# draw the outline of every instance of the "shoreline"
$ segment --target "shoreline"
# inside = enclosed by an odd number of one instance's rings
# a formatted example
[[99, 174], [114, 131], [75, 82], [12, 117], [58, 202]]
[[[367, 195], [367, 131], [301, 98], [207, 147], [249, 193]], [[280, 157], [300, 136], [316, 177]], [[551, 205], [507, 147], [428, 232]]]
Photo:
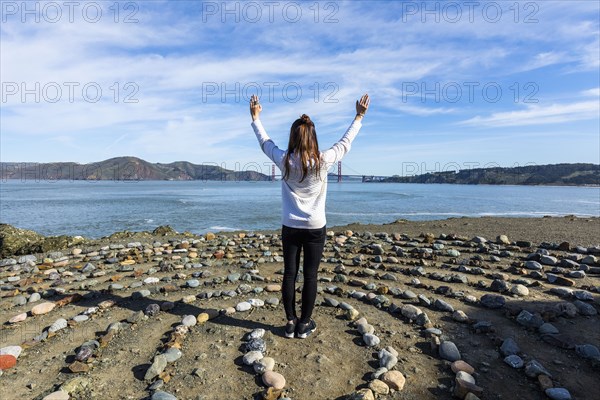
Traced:
[[[513, 240], [522, 240], [534, 242], [575, 243], [584, 246], [600, 246], [600, 217], [580, 217], [572, 215], [558, 217], [552, 216], [530, 217], [489, 216], [473, 217], [450, 217], [445, 219], [425, 220], [412, 220], [400, 219], [388, 223], [376, 224], [350, 223], [345, 225], [327, 226], [327, 231], [342, 232], [346, 230], [359, 231], [370, 231], [374, 233], [400, 233], [414, 236], [426, 233], [439, 234], [451, 234], [468, 238], [482, 236], [492, 240], [501, 235], [506, 235]], [[217, 230], [201, 233], [195, 233], [187, 231], [179, 232], [167, 225], [159, 226], [152, 230], [136, 231], [122, 230], [97, 238], [93, 238], [74, 235], [43, 235], [33, 231], [6, 224], [0, 224], [0, 236], [3, 244], [0, 248], [0, 258], [62, 250], [78, 246], [96, 246], [108, 243], [139, 241], [163, 240], [166, 238], [199, 238], [211, 233], [231, 238], [241, 233], [278, 234], [282, 229], [240, 230]]]

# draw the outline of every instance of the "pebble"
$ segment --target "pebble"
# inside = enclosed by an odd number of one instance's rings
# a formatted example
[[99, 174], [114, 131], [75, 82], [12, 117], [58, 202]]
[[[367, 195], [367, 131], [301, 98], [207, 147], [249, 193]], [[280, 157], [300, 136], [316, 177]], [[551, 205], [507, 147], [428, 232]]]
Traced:
[[167, 365], [167, 359], [164, 354], [160, 354], [155, 356], [152, 364], [145, 373], [144, 380], [149, 381], [163, 372]]
[[454, 310], [453, 306], [443, 300], [439, 299], [436, 299], [434, 303], [434, 307], [439, 310], [449, 312], [454, 312]]
[[460, 352], [454, 343], [450, 341], [443, 341], [439, 347], [439, 354], [441, 358], [452, 362], [455, 361], [460, 360], [461, 358]]
[[239, 303], [235, 306], [236, 311], [241, 312], [247, 311], [251, 309], [252, 307], [252, 305], [248, 302], [244, 301]]
[[575, 351], [576, 349], [577, 354], [584, 358], [598, 360], [596, 361], [600, 361], [600, 351], [596, 346], [589, 344], [585, 344], [583, 345], [579, 345], [575, 346]]
[[189, 327], [195, 326], [197, 324], [197, 320], [195, 316], [193, 315], [187, 315], [183, 317], [182, 322], [183, 325]]
[[512, 286], [510, 290], [511, 293], [521, 297], [528, 296], [529, 294], [529, 289], [525, 286], [521, 284], [517, 284], [517, 285]]
[[16, 365], [17, 361], [16, 357], [10, 354], [2, 354], [4, 355], [0, 355], [0, 371], [12, 368]]
[[143, 283], [147, 285], [157, 284], [160, 280], [159, 278], [155, 277], [148, 277], [143, 280]]
[[397, 354], [396, 356], [387, 350], [383, 349], [379, 352], [379, 363], [380, 367], [384, 367], [388, 369], [389, 370], [393, 368], [398, 362]]
[[31, 314], [34, 315], [40, 315], [45, 314], [51, 311], [55, 308], [56, 304], [51, 302], [45, 302], [34, 306], [31, 310]]
[[266, 332], [265, 329], [261, 328], [256, 328], [248, 334], [248, 340], [258, 339], [263, 338]]
[[34, 292], [36, 293], [32, 293], [28, 300], [29, 303], [31, 303], [39, 301], [41, 298], [41, 297], [40, 293]]
[[56, 332], [65, 328], [68, 326], [68, 323], [66, 319], [62, 318], [61, 318], [57, 320], [49, 327], [49, 332], [52, 333]]
[[570, 393], [567, 389], [563, 388], [549, 388], [545, 390], [545, 394], [552, 400], [571, 400], [572, 398]]
[[363, 341], [365, 342], [366, 346], [371, 347], [378, 345], [380, 342], [380, 338], [377, 336], [376, 335], [367, 333], [363, 335]]
[[468, 321], [469, 319], [469, 317], [461, 310], [456, 310], [452, 315], [453, 320], [463, 323]]
[[182, 357], [182, 351], [174, 347], [172, 347], [168, 349], [162, 354], [165, 356], [167, 363], [171, 363], [177, 360]]
[[269, 387], [272, 387], [276, 389], [284, 389], [286, 382], [284, 376], [279, 373], [272, 371], [267, 371], [262, 374], [262, 380], [265, 385]]
[[69, 394], [66, 392], [62, 390], [58, 390], [45, 396], [42, 400], [69, 400], [70, 398]]
[[177, 397], [173, 395], [170, 393], [162, 391], [156, 391], [151, 395], [151, 400], [177, 400]]
[[503, 342], [500, 348], [500, 353], [505, 357], [512, 355], [515, 355], [520, 352], [520, 349], [518, 345], [513, 338], [506, 338]]
[[475, 378], [470, 374], [464, 371], [458, 371], [456, 374], [455, 378], [458, 379], [460, 379], [464, 381], [472, 384], [476, 384]]
[[242, 360], [245, 365], [251, 366], [256, 362], [262, 359], [264, 354], [260, 351], [255, 350], [253, 351], [249, 351], [244, 355]]
[[244, 346], [246, 352], [253, 351], [266, 352], [266, 345], [265, 341], [261, 338], [256, 338], [258, 339], [253, 339], [245, 343]]
[[413, 305], [407, 304], [408, 305], [403, 305], [401, 308], [401, 313], [402, 315], [410, 320], [415, 320], [419, 314], [422, 314], [422, 311], [417, 307]]
[[186, 286], [190, 288], [195, 288], [199, 286], [200, 285], [200, 281], [196, 279], [191, 279], [186, 281]]
[[513, 368], [518, 369], [523, 367], [524, 363], [522, 359], [517, 355], [513, 354], [508, 356], [504, 358], [504, 362]]
[[399, 391], [403, 389], [406, 381], [404, 375], [399, 371], [394, 370], [386, 372], [382, 375], [381, 380], [389, 386], [389, 388]]
[[539, 362], [535, 360], [530, 360], [525, 366], [525, 373], [528, 377], [532, 378], [536, 378], [540, 375], [546, 375], [551, 377], [552, 376]]
[[559, 331], [553, 324], [549, 323], [543, 323], [538, 329], [539, 333], [542, 334], [557, 334], [560, 332]]
[[264, 357], [254, 362], [253, 367], [254, 371], [259, 374], [262, 374], [267, 371], [272, 371], [275, 365], [275, 361], [273, 358], [269, 357]]
[[8, 346], [1, 348], [0, 349], [0, 355], [11, 355], [17, 359], [18, 359], [22, 351], [22, 350], [21, 346], [14, 345], [12, 346]]
[[21, 322], [27, 319], [27, 313], [22, 313], [10, 318], [8, 322], [12, 324], [16, 323]]
[[458, 361], [454, 361], [451, 365], [451, 369], [454, 373], [458, 373], [459, 371], [463, 371], [469, 374], [473, 374], [475, 371], [473, 367], [469, 364], [462, 360], [456, 360]]
[[363, 388], [354, 392], [347, 397], [348, 400], [375, 400], [374, 394], [373, 393], [371, 389], [367, 388]]
[[505, 305], [506, 301], [504, 297], [500, 295], [486, 294], [481, 297], [480, 301], [483, 306], [487, 308], [494, 309], [502, 308]]
[[388, 385], [384, 382], [383, 381], [378, 379], [373, 379], [369, 384], [369, 389], [370, 389], [376, 394], [382, 395], [386, 395], [389, 394], [390, 389]]

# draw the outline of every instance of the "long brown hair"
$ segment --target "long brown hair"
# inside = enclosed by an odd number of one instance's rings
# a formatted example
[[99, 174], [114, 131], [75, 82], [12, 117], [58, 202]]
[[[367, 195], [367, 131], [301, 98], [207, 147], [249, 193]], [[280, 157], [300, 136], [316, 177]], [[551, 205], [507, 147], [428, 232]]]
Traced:
[[298, 154], [300, 163], [301, 161], [302, 175], [300, 181], [301, 183], [309, 173], [309, 169], [314, 169], [316, 177], [320, 175], [320, 155], [315, 127], [308, 115], [304, 114], [292, 124], [290, 131], [288, 149], [284, 159], [284, 168], [285, 170], [283, 178], [285, 181], [289, 176], [290, 170], [289, 159], [292, 153]]

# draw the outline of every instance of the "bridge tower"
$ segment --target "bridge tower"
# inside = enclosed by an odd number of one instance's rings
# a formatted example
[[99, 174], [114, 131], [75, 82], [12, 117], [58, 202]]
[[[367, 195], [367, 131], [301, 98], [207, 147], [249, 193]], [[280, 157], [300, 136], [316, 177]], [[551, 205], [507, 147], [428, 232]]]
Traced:
[[271, 181], [275, 181], [275, 164], [273, 164], [271, 170]]
[[337, 182], [342, 182], [342, 165], [341, 161], [338, 161], [338, 171]]

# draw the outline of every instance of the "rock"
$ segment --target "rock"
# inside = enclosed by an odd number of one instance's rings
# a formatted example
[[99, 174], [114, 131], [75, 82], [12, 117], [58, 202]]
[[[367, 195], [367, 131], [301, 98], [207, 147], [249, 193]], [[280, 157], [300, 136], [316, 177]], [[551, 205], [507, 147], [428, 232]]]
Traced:
[[371, 347], [376, 346], [380, 343], [380, 339], [376, 335], [367, 333], [363, 335], [363, 341], [365, 342], [366, 346]]
[[380, 367], [384, 367], [390, 370], [397, 364], [398, 360], [397, 356], [388, 351], [384, 349], [379, 352], [379, 363]]
[[272, 387], [276, 389], [282, 389], [285, 387], [286, 381], [283, 375], [273, 371], [265, 371], [262, 376], [262, 380], [265, 385], [269, 387]]
[[393, 370], [387, 372], [382, 375], [381, 380], [391, 388], [398, 391], [403, 389], [405, 384], [405, 376], [399, 371]]
[[505, 235], [500, 235], [496, 237], [496, 242], [497, 244], [510, 245], [511, 243], [507, 236]]
[[530, 270], [540, 271], [543, 270], [543, 266], [538, 262], [536, 261], [530, 260], [525, 262], [525, 268], [529, 269]]
[[12, 346], [8, 346], [1, 348], [0, 349], [0, 355], [11, 355], [15, 357], [15, 359], [18, 359], [22, 351], [22, 350], [21, 346], [14, 345]]
[[127, 322], [132, 323], [137, 323], [143, 320], [145, 316], [144, 311], [140, 311], [142, 310], [134, 312], [133, 312], [128, 316], [127, 321]]
[[505, 305], [506, 301], [504, 297], [500, 295], [486, 294], [481, 297], [480, 301], [483, 306], [487, 308], [494, 309], [502, 308]]
[[456, 397], [460, 399], [466, 399], [466, 396], [471, 393], [477, 396], [481, 396], [483, 392], [482, 388], [474, 384], [461, 379], [455, 378], [455, 382], [453, 394]]
[[419, 314], [423, 313], [420, 309], [412, 305], [408, 304], [407, 305], [403, 305], [401, 308], [401, 313], [402, 315], [410, 320], [415, 320]]
[[239, 302], [235, 307], [236, 311], [241, 312], [247, 311], [251, 309], [252, 307], [252, 305], [248, 302]]
[[45, 396], [42, 400], [68, 400], [70, 399], [70, 395], [66, 392], [62, 390], [58, 390], [58, 391], [53, 392]]
[[577, 309], [580, 314], [586, 316], [594, 316], [597, 314], [597, 310], [591, 304], [585, 303], [579, 300], [574, 300], [573, 304]]
[[174, 347], [171, 347], [166, 350], [163, 354], [165, 356], [167, 363], [171, 363], [177, 360], [182, 357], [182, 351]]
[[89, 366], [89, 365], [83, 362], [79, 361], [76, 360], [68, 366], [69, 370], [73, 373], [79, 373], [88, 372], [90, 367]]
[[528, 296], [529, 294], [529, 289], [525, 286], [521, 284], [517, 284], [517, 285], [512, 286], [510, 290], [511, 293], [521, 297]]
[[144, 311], [144, 314], [150, 317], [156, 316], [160, 311], [160, 307], [158, 304], [154, 303], [150, 304], [149, 304]]
[[550, 388], [545, 390], [545, 394], [552, 400], [571, 400], [572, 398], [569, 391], [567, 389], [563, 388]]
[[260, 351], [254, 350], [253, 351], [249, 351], [243, 356], [242, 360], [245, 365], [251, 366], [256, 362], [262, 359], [264, 354]]
[[525, 366], [525, 373], [528, 377], [532, 378], [536, 378], [540, 375], [546, 375], [551, 377], [552, 376], [539, 362], [535, 360], [530, 360]]
[[540, 263], [545, 265], [554, 266], [558, 264], [558, 261], [556, 257], [551, 256], [542, 254], [540, 257]]
[[374, 394], [373, 393], [371, 389], [367, 388], [363, 388], [354, 392], [347, 397], [348, 400], [375, 400]]
[[275, 361], [273, 358], [269, 357], [264, 357], [259, 360], [254, 362], [253, 367], [254, 371], [259, 374], [262, 374], [267, 371], [272, 371], [275, 365]]
[[385, 395], [389, 394], [389, 386], [384, 382], [378, 379], [374, 379], [369, 383], [369, 387], [375, 394], [384, 395]]
[[151, 400], [177, 400], [177, 397], [173, 395], [170, 393], [162, 391], [155, 391], [152, 395], [150, 399]]
[[443, 359], [453, 362], [461, 359], [460, 353], [458, 349], [454, 343], [450, 341], [444, 341], [440, 344], [439, 351], [439, 356]]
[[258, 351], [263, 353], [266, 352], [266, 345], [265, 341], [261, 338], [257, 338], [246, 342], [244, 345], [244, 348], [246, 352], [254, 351]]
[[195, 326], [197, 324], [197, 320], [195, 316], [193, 315], [187, 315], [183, 317], [182, 322], [183, 325], [189, 327]]
[[475, 378], [470, 374], [464, 371], [458, 371], [456, 374], [455, 378], [460, 379], [472, 384], [476, 384]]
[[596, 361], [600, 361], [600, 350], [595, 346], [591, 344], [585, 344], [583, 345], [579, 345], [575, 346], [575, 351], [576, 349], [577, 354], [584, 358], [598, 360]]
[[17, 358], [14, 355], [10, 354], [2, 354], [4, 355], [0, 355], [0, 371], [6, 370], [11, 368], [15, 366], [17, 362]]
[[537, 314], [531, 314], [526, 310], [522, 310], [517, 317], [516, 320], [520, 325], [530, 328], [534, 328], [536, 329], [543, 325], [545, 321]]
[[450, 312], [454, 312], [454, 308], [448, 303], [443, 300], [439, 299], [436, 299], [434, 303], [434, 307], [439, 310], [442, 311]]
[[49, 333], [54, 333], [67, 327], [68, 325], [67, 319], [61, 318], [57, 320], [48, 328]]
[[199, 286], [200, 285], [200, 281], [196, 279], [191, 279], [186, 281], [186, 286], [190, 288], [195, 288]]
[[513, 354], [508, 356], [504, 358], [504, 362], [513, 368], [518, 369], [523, 367], [524, 363], [522, 359], [517, 355]]
[[358, 310], [352, 308], [346, 311], [346, 318], [351, 321], [354, 321], [357, 317], [358, 319], [359, 314]]
[[538, 329], [539, 333], [542, 334], [557, 334], [560, 332], [559, 331], [553, 324], [549, 323], [543, 323]]
[[461, 310], [456, 310], [452, 315], [453, 320], [462, 323], [464, 323], [469, 321], [469, 317]]
[[473, 374], [475, 371], [473, 367], [469, 364], [464, 361], [460, 360], [456, 360], [458, 361], [454, 361], [451, 365], [451, 370], [455, 373], [460, 372], [458, 371], [463, 371], [469, 374]]
[[277, 292], [281, 291], [281, 285], [277, 284], [269, 284], [265, 286], [265, 291], [270, 292]]
[[8, 322], [12, 324], [24, 321], [26, 318], [27, 320], [27, 313], [22, 313], [10, 318]]
[[31, 309], [31, 314], [34, 315], [40, 315], [45, 314], [51, 311], [56, 307], [55, 303], [49, 302], [45, 302], [39, 304], [35, 306]]
[[517, 343], [511, 338], [506, 338], [503, 342], [500, 348], [500, 352], [504, 357], [512, 355], [515, 355], [520, 352], [520, 349]]
[[159, 375], [163, 372], [167, 365], [167, 359], [164, 354], [160, 354], [155, 356], [152, 364], [145, 373], [144, 380], [149, 381]]
[[28, 300], [28, 303], [33, 303], [38, 301], [42, 298], [41, 297], [40, 293], [34, 292], [36, 293], [32, 293]]

